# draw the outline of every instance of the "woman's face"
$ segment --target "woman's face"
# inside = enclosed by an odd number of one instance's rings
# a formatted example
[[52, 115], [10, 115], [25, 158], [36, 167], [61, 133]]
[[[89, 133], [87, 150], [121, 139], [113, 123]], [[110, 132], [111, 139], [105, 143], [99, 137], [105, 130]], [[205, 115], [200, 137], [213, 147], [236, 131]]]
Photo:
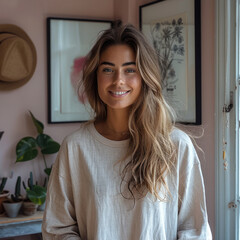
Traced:
[[142, 80], [139, 72], [136, 66], [136, 57], [134, 52], [128, 45], [122, 44], [117, 45], [113, 45], [104, 50], [100, 56], [100, 60], [99, 65], [97, 72], [98, 93], [101, 99], [109, 108], [116, 109], [128, 109], [138, 98], [140, 94], [142, 85]]

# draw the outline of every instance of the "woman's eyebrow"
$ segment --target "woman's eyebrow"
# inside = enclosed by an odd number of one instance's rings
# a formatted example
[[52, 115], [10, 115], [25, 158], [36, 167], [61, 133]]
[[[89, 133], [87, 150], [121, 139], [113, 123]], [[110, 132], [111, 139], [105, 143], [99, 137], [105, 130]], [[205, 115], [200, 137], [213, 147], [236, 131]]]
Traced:
[[135, 65], [137, 64], [134, 62], [127, 62], [123, 64], [122, 65], [122, 66]]
[[[115, 64], [114, 63], [103, 61], [105, 62], [100, 63], [100, 65], [106, 65], [115, 66]], [[123, 63], [122, 66], [135, 65], [137, 64], [134, 62], [125, 62], [127, 63]]]
[[115, 66], [115, 64], [112, 64], [114, 63], [103, 61], [105, 62], [100, 63], [100, 65], [106, 65]]

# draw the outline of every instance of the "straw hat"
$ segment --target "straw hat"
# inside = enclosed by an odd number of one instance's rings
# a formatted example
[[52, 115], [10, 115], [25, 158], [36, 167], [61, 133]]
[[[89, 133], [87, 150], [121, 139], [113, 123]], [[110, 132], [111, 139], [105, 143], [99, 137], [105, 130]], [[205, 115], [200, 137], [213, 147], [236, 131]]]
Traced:
[[23, 85], [30, 80], [35, 70], [36, 66], [36, 51], [35, 47], [33, 43], [27, 34], [19, 27], [15, 25], [9, 24], [0, 24], [0, 90], [9, 90], [17, 88]]

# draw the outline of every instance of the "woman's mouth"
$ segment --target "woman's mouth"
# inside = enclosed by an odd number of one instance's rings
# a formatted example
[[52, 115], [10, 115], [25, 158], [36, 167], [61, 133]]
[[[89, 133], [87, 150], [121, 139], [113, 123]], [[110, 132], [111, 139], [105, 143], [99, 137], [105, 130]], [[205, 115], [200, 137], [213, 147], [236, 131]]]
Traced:
[[115, 96], [119, 96], [117, 97], [122, 96], [123, 96], [129, 93], [131, 91], [129, 90], [127, 91], [109, 91], [111, 95]]

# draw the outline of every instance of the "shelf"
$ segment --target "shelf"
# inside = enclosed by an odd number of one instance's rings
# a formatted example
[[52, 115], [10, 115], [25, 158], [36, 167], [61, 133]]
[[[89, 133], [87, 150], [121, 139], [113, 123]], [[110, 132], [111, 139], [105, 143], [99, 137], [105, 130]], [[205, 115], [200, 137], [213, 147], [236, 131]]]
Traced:
[[27, 235], [41, 233], [41, 229], [43, 213], [42, 211], [38, 211], [37, 213], [31, 216], [20, 215], [15, 218], [8, 218], [6, 215], [0, 216], [0, 238], [10, 237]]

